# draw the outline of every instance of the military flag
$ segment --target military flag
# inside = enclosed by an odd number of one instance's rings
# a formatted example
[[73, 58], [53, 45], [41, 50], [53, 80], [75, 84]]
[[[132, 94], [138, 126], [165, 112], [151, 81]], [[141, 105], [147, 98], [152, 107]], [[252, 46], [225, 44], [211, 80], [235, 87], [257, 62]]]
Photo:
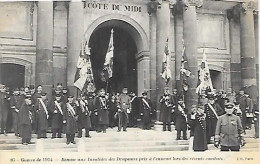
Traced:
[[201, 65], [199, 71], [199, 84], [197, 88], [196, 89], [196, 93], [201, 94], [202, 90], [206, 90], [208, 89], [212, 91], [213, 92], [214, 92], [209, 70], [208, 65], [206, 58], [205, 50], [203, 50], [203, 57]]
[[89, 92], [94, 92], [95, 90], [94, 79], [91, 62], [90, 57], [90, 50], [87, 43], [85, 47], [83, 41], [82, 42], [81, 49], [77, 65], [77, 70], [75, 76], [74, 86], [78, 88], [81, 92], [86, 86], [86, 90]]
[[111, 32], [109, 44], [107, 52], [105, 58], [105, 60], [102, 72], [101, 73], [101, 80], [105, 82], [107, 82], [109, 78], [110, 79], [113, 75], [113, 63], [114, 51], [113, 38], [113, 34], [114, 32], [112, 28]]
[[165, 44], [164, 55], [163, 54], [162, 70], [161, 77], [165, 80], [166, 86], [169, 83], [171, 76], [170, 64], [171, 60], [170, 52], [168, 44], [168, 37]]
[[180, 76], [180, 80], [182, 84], [183, 90], [183, 91], [187, 91], [189, 88], [188, 79], [191, 75], [191, 73], [187, 60], [187, 58], [184, 43], [183, 45], [182, 57], [181, 61]]

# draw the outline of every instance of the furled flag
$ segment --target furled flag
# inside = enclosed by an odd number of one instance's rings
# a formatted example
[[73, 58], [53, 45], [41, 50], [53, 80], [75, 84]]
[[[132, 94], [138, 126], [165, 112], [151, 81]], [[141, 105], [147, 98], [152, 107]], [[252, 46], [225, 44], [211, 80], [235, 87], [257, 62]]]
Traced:
[[104, 64], [103, 69], [103, 71], [101, 73], [101, 80], [105, 82], [110, 78], [113, 76], [113, 63], [114, 51], [113, 38], [113, 34], [114, 32], [112, 28], [111, 33], [108, 49], [106, 55]]
[[208, 64], [206, 58], [205, 50], [203, 50], [203, 57], [201, 65], [199, 72], [199, 84], [197, 88], [196, 89], [196, 93], [197, 93], [201, 94], [202, 90], [206, 90], [209, 89], [213, 92], [214, 92], [212, 83], [210, 75], [210, 70], [209, 72]]
[[88, 92], [94, 92], [95, 89], [94, 80], [92, 69], [92, 67], [90, 59], [90, 50], [88, 46], [88, 44], [87, 43], [84, 49], [84, 43], [82, 42], [81, 50], [80, 53], [77, 65], [77, 70], [75, 76], [74, 86], [78, 88], [81, 92], [83, 90], [84, 86], [88, 87], [86, 88]]
[[162, 72], [161, 74], [162, 78], [165, 80], [166, 86], [170, 80], [171, 76], [170, 64], [171, 60], [170, 51], [168, 45], [168, 38], [167, 38], [165, 46], [164, 54], [163, 58], [162, 67]]
[[188, 64], [187, 59], [185, 48], [183, 45], [183, 49], [181, 63], [180, 74], [181, 84], [182, 82], [183, 91], [187, 91], [189, 87], [188, 82], [188, 77], [192, 76], [191, 75], [191, 72]]

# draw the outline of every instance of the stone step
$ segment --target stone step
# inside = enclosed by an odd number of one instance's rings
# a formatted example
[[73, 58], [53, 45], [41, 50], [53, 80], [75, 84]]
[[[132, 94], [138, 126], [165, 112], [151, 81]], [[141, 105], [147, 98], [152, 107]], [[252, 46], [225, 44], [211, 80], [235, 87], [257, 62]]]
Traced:
[[0, 146], [0, 150], [13, 150], [17, 149], [22, 150], [26, 149], [31, 150], [35, 150], [36, 146], [35, 144], [23, 145], [21, 143], [19, 144], [1, 144]]

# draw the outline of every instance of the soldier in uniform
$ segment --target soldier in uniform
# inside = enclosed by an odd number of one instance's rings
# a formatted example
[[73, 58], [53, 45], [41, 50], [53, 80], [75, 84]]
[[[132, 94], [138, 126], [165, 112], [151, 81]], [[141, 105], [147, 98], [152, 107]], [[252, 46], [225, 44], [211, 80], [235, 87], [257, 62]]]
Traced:
[[8, 109], [9, 106], [8, 105], [10, 99], [9, 96], [8, 92], [6, 90], [6, 86], [2, 85], [2, 87], [0, 91], [0, 122], [1, 134], [5, 134], [6, 136], [7, 125]]
[[140, 114], [142, 117], [143, 128], [144, 130], [148, 130], [150, 129], [150, 125], [149, 125], [151, 121], [152, 108], [151, 107], [151, 101], [147, 96], [147, 92], [143, 92], [142, 95], [142, 97], [140, 103]]
[[140, 98], [136, 96], [137, 95], [133, 92], [132, 91], [130, 103], [131, 103], [131, 109], [132, 109], [131, 113], [133, 117], [133, 127], [137, 127], [137, 119], [138, 119], [140, 118], [139, 113], [140, 115], [140, 106], [139, 108], [140, 102]]
[[209, 94], [208, 97], [208, 103], [206, 104], [205, 105], [206, 120], [207, 128], [207, 140], [209, 145], [211, 137], [215, 135], [216, 124], [219, 116], [223, 115], [224, 113], [223, 109], [216, 103], [215, 102], [215, 97], [211, 94]]
[[[179, 97], [177, 93], [177, 89], [173, 89], [173, 93], [171, 97], [172, 98], [171, 102], [172, 101], [174, 107], [174, 111], [176, 111], [177, 111], [178, 108], [177, 107]], [[172, 120], [175, 125], [176, 119], [176, 117], [175, 112], [174, 112], [172, 114]]]
[[257, 101], [254, 105], [253, 109], [254, 117], [255, 131], [255, 138], [259, 138], [259, 97], [257, 97]]
[[75, 102], [74, 101], [73, 96], [70, 95], [68, 98], [68, 103], [67, 101], [66, 106], [64, 112], [63, 118], [63, 122], [65, 125], [65, 131], [67, 140], [66, 144], [70, 144], [71, 143], [76, 144], [75, 140], [74, 142], [75, 135], [77, 128], [77, 121], [78, 117], [76, 112], [77, 108], [77, 106]]
[[46, 93], [42, 92], [41, 94], [41, 98], [39, 98], [37, 103], [36, 103], [34, 107], [36, 112], [38, 116], [37, 115], [38, 121], [37, 119], [38, 125], [38, 133], [37, 138], [47, 138], [47, 130], [48, 126], [49, 110], [50, 104], [46, 96]]
[[31, 99], [31, 94], [30, 96], [29, 94], [25, 96], [25, 99], [19, 111], [20, 115], [20, 122], [19, 120], [21, 130], [22, 144], [27, 145], [31, 143], [32, 125], [31, 127], [32, 119], [32, 112], [31, 114], [32, 109], [31, 104], [32, 104]]
[[88, 107], [91, 112], [90, 116], [91, 122], [92, 127], [91, 125], [92, 130], [96, 130], [95, 131], [99, 129], [96, 129], [97, 127], [97, 121], [96, 121], [97, 119], [95, 113], [96, 113], [98, 112], [94, 112], [95, 108], [95, 98], [96, 100], [95, 93], [93, 92], [88, 92], [87, 95], [86, 100], [87, 98], [88, 103]]
[[187, 108], [186, 110], [184, 102], [182, 98], [180, 98], [177, 105], [177, 110], [175, 111], [176, 119], [175, 126], [177, 133], [177, 140], [180, 140], [181, 135], [181, 131], [183, 134], [183, 139], [186, 140], [187, 140]]
[[228, 150], [235, 151], [239, 151], [240, 147], [240, 145], [243, 146], [245, 145], [245, 142], [242, 136], [243, 130], [243, 129], [240, 118], [232, 113], [233, 113], [233, 109], [234, 105], [230, 103], [225, 104], [225, 108], [226, 114], [220, 116], [217, 122], [216, 130], [215, 135], [215, 142], [214, 144], [217, 148], [220, 144], [221, 146], [221, 151], [230, 151]]
[[[203, 105], [199, 105], [195, 113], [194, 111], [190, 116], [190, 119], [189, 124], [193, 133], [192, 135], [194, 136], [193, 143], [193, 150], [196, 151], [204, 151], [208, 149], [207, 145], [206, 128], [206, 115], [204, 112], [204, 107]], [[195, 106], [196, 108], [196, 105]]]
[[13, 91], [13, 96], [11, 96], [10, 103], [12, 111], [13, 125], [14, 131], [16, 136], [20, 135], [19, 134], [19, 111], [21, 106], [23, 102], [22, 95], [19, 94], [19, 90], [17, 89], [15, 89], [14, 93]]
[[171, 131], [171, 115], [173, 111], [173, 103], [171, 97], [170, 99], [170, 94], [169, 89], [170, 88], [166, 87], [164, 89], [164, 94], [160, 97], [159, 102], [161, 103], [160, 106], [160, 119], [159, 119], [162, 123], [163, 121], [163, 131], [166, 131], [166, 124], [168, 127], [168, 131]]
[[246, 121], [247, 117], [246, 114], [249, 109], [250, 105], [249, 99], [248, 98], [245, 94], [243, 89], [242, 88], [239, 92], [239, 94], [237, 96], [236, 100], [239, 104], [240, 108], [242, 112], [242, 125], [245, 133], [246, 125]]
[[99, 92], [99, 96], [97, 98], [95, 102], [95, 107], [97, 112], [98, 124], [98, 132], [101, 132], [102, 129], [103, 133], [106, 133], [106, 130], [109, 124], [109, 116], [108, 105], [107, 100], [105, 96], [105, 92], [104, 88], [101, 88]]
[[123, 127], [123, 131], [126, 131], [129, 115], [131, 111], [130, 106], [130, 96], [127, 95], [128, 90], [127, 89], [125, 86], [122, 91], [122, 95], [121, 93], [119, 97], [120, 109], [118, 109], [119, 119], [118, 131], [121, 131], [122, 126]]
[[52, 103], [50, 108], [50, 112], [52, 115], [52, 120], [51, 124], [52, 130], [52, 138], [56, 138], [56, 134], [58, 138], [61, 138], [61, 136], [63, 125], [63, 120], [62, 118], [64, 113], [65, 103], [63, 103], [61, 99], [61, 95], [60, 94], [56, 94], [55, 99]]
[[61, 95], [62, 93], [62, 101], [65, 103], [67, 103], [68, 99], [68, 91], [66, 87], [63, 87], [62, 91]]
[[91, 112], [88, 105], [88, 102], [85, 96], [83, 95], [79, 101], [78, 104], [79, 105], [77, 109], [78, 109], [77, 114], [78, 112], [78, 137], [81, 138], [82, 136], [82, 129], [85, 128], [85, 137], [89, 137], [90, 139], [89, 129], [90, 131], [91, 126], [91, 122], [90, 118]]
[[116, 123], [115, 124], [115, 119], [114, 117], [117, 111], [117, 104], [115, 95], [112, 95], [108, 103], [109, 107], [109, 125], [111, 128], [115, 127]]

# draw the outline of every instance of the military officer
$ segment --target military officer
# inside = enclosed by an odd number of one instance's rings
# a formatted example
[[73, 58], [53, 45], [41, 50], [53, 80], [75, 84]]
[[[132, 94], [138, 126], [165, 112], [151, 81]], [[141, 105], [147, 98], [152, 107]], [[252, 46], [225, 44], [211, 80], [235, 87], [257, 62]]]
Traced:
[[131, 103], [131, 109], [132, 109], [131, 113], [132, 117], [132, 121], [133, 127], [137, 127], [137, 121], [140, 117], [139, 115], [140, 113], [140, 109], [139, 104], [140, 106], [140, 99], [142, 98], [135, 96], [137, 95], [133, 92], [132, 91], [130, 103]]
[[8, 107], [9, 101], [10, 99], [9, 94], [6, 89], [6, 86], [4, 85], [0, 86], [2, 87], [0, 91], [0, 124], [1, 134], [6, 134], [7, 125], [8, 109], [9, 105]]
[[226, 114], [220, 116], [217, 122], [216, 130], [215, 135], [215, 142], [214, 144], [217, 148], [220, 144], [221, 146], [221, 151], [230, 151], [228, 150], [235, 151], [239, 151], [240, 147], [240, 145], [243, 146], [245, 145], [245, 142], [242, 136], [243, 130], [243, 129], [240, 118], [237, 116], [233, 114], [232, 115], [234, 106], [232, 103], [227, 103], [225, 106], [225, 108]]
[[25, 99], [19, 111], [20, 117], [19, 116], [20, 120], [19, 121], [21, 130], [22, 144], [27, 145], [31, 143], [32, 125], [31, 127], [32, 119], [32, 115], [31, 111], [32, 111], [31, 103], [32, 105], [31, 96], [30, 94], [27, 95], [25, 95]]
[[66, 106], [64, 112], [63, 118], [63, 122], [65, 125], [65, 129], [66, 137], [67, 141], [66, 144], [70, 144], [71, 143], [76, 144], [75, 139], [74, 141], [76, 131], [77, 129], [77, 123], [78, 117], [76, 112], [77, 108], [77, 106], [75, 102], [74, 103], [74, 98], [71, 94], [68, 98], [68, 103], [67, 101]]
[[126, 131], [129, 115], [131, 111], [130, 106], [130, 100], [131, 102], [130, 96], [127, 95], [128, 90], [125, 86], [122, 91], [122, 95], [121, 93], [119, 97], [120, 109], [118, 109], [119, 119], [118, 131], [121, 131], [122, 126], [123, 127], [123, 131]]
[[52, 138], [56, 138], [56, 134], [58, 138], [61, 138], [62, 129], [63, 125], [63, 121], [62, 118], [64, 113], [65, 103], [63, 103], [61, 99], [61, 95], [60, 94], [56, 94], [55, 96], [55, 100], [52, 103], [50, 108], [50, 112], [52, 115], [52, 120], [51, 124], [52, 130]]
[[98, 120], [98, 132], [101, 132], [102, 129], [103, 133], [106, 133], [106, 130], [109, 124], [109, 116], [108, 105], [107, 100], [105, 96], [105, 89], [103, 88], [101, 88], [99, 92], [99, 95], [96, 100], [95, 103], [96, 112]]
[[207, 140], [209, 145], [211, 137], [215, 135], [216, 124], [219, 116], [223, 115], [224, 113], [223, 109], [216, 103], [215, 104], [215, 99], [214, 95], [210, 94], [208, 96], [208, 103], [206, 104], [205, 105], [206, 120], [207, 128]]
[[148, 130], [150, 129], [149, 125], [151, 121], [152, 109], [151, 105], [151, 101], [147, 96], [147, 92], [143, 92], [142, 95], [142, 97], [140, 103], [140, 114], [142, 117], [143, 128], [144, 130]]
[[91, 127], [91, 121], [90, 119], [91, 111], [90, 111], [88, 102], [85, 96], [83, 94], [80, 100], [79, 100], [77, 105], [78, 105], [77, 111], [78, 115], [78, 137], [81, 138], [82, 136], [82, 129], [85, 128], [85, 137], [91, 138], [90, 137], [89, 131]]
[[17, 89], [15, 89], [14, 93], [13, 91], [13, 96], [11, 96], [10, 103], [12, 111], [13, 125], [14, 131], [16, 136], [20, 135], [19, 134], [19, 111], [21, 106], [23, 102], [22, 99], [22, 95], [19, 94], [19, 90]]
[[187, 140], [187, 124], [188, 120], [187, 119], [187, 110], [185, 106], [184, 102], [182, 98], [179, 98], [177, 106], [177, 110], [175, 111], [176, 119], [175, 127], [177, 132], [177, 140], [180, 140], [181, 135], [181, 131], [183, 134], [183, 139], [186, 140]]
[[47, 98], [46, 93], [42, 92], [41, 94], [41, 98], [38, 98], [38, 102], [36, 103], [34, 107], [36, 112], [37, 112], [38, 117], [37, 123], [38, 121], [38, 133], [37, 138], [47, 138], [47, 132], [48, 124], [49, 112], [50, 104]]
[[174, 109], [173, 102], [170, 95], [170, 91], [168, 87], [165, 87], [164, 89], [164, 93], [160, 98], [159, 103], [160, 101], [160, 119], [159, 119], [162, 123], [163, 121], [163, 131], [166, 131], [166, 124], [168, 128], [168, 131], [171, 131], [171, 114], [172, 114]]

